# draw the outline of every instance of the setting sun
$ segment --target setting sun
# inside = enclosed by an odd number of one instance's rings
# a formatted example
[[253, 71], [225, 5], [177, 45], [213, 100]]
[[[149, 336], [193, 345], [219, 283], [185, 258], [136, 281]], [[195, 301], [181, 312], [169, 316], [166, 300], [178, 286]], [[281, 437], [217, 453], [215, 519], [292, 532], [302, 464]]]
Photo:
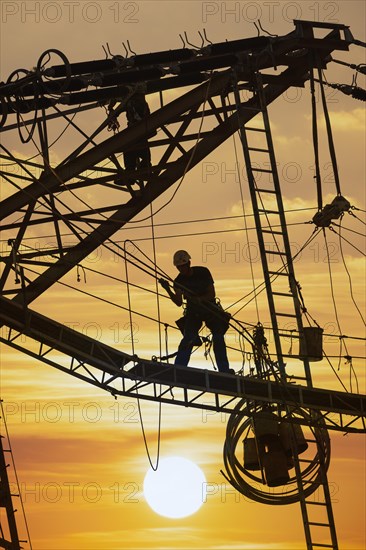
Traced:
[[160, 460], [157, 471], [150, 469], [147, 473], [144, 480], [144, 495], [150, 507], [158, 514], [170, 518], [181, 518], [186, 517], [198, 511], [203, 502], [203, 495], [205, 488], [206, 479], [201, 469], [193, 462], [184, 458], [178, 457], [171, 457]]

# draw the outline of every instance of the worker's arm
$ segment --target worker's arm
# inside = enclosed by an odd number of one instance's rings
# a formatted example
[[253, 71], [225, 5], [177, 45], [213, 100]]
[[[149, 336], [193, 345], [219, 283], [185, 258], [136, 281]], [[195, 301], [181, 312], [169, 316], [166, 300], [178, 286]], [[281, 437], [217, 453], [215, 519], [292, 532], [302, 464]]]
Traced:
[[168, 294], [171, 300], [179, 307], [182, 305], [183, 301], [183, 292], [179, 289], [172, 289], [170, 286], [168, 281], [164, 279], [159, 279], [159, 282], [164, 289]]

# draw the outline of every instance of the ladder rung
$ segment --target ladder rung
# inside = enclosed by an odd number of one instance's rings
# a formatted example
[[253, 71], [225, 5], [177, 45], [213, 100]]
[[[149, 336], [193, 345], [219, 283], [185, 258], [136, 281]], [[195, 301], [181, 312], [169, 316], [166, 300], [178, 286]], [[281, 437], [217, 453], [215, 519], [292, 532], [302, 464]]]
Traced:
[[310, 501], [305, 500], [306, 505], [307, 504], [321, 506], [326, 506], [328, 505], [324, 502], [320, 502]]
[[276, 211], [261, 209], [256, 210], [261, 213], [271, 214], [275, 214], [279, 215], [281, 213], [278, 211]]
[[333, 548], [334, 550], [334, 546], [332, 544], [318, 543], [312, 543], [312, 546], [314, 547], [329, 548]]
[[266, 132], [266, 129], [251, 127], [244, 126], [245, 130], [247, 131], [251, 131]]
[[[289, 375], [288, 378], [291, 380], [307, 380], [307, 378], [302, 376], [293, 375]], [[298, 357], [298, 355], [285, 355], [287, 356], [283, 355], [286, 357]]]
[[288, 273], [284, 272], [280, 272], [276, 271], [276, 272], [271, 271], [266, 272], [270, 275], [287, 276], [287, 277], [289, 276]]
[[286, 333], [280, 333], [279, 331], [278, 336], [283, 337], [295, 339], [299, 339], [301, 337], [298, 334], [294, 335], [293, 335]]
[[264, 193], [277, 194], [277, 191], [276, 190], [272, 190], [260, 188], [256, 188], [255, 191], [260, 193]]
[[267, 254], [273, 254], [277, 255], [286, 256], [286, 252], [285, 252], [270, 250], [265, 249], [264, 252]]
[[254, 172], [267, 173], [273, 173], [273, 170], [257, 168], [252, 168], [250, 169]]
[[290, 293], [276, 292], [272, 292], [273, 295], [288, 297], [292, 297], [294, 296]]
[[262, 233], [277, 235], [283, 235], [283, 232], [279, 231], [266, 230], [262, 230]]
[[326, 523], [314, 522], [308, 522], [307, 521], [308, 525], [319, 526], [325, 527], [329, 527], [330, 525]]
[[270, 151], [267, 149], [252, 147], [248, 147], [249, 152], [250, 151], [263, 152], [269, 153]]
[[277, 316], [287, 317], [296, 318], [296, 314], [280, 313], [276, 313], [276, 317]]

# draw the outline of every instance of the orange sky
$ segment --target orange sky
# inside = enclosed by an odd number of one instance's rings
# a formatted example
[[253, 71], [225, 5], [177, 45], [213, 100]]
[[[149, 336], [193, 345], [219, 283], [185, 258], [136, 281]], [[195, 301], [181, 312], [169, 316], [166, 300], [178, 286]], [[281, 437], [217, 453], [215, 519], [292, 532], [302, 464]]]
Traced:
[[[115, 400], [95, 388], [3, 346], [1, 356], [1, 391], [34, 550], [200, 549], [205, 550], [303, 549], [305, 545], [300, 506], [266, 506], [251, 502], [233, 491], [220, 474], [227, 416], [167, 405], [162, 406], [161, 456], [183, 456], [198, 464], [206, 475], [208, 490], [206, 501], [197, 514], [177, 521], [155, 515], [143, 498], [142, 483], [149, 465], [142, 437], [136, 401], [126, 398]], [[217, 42], [256, 35], [252, 21], [259, 17], [264, 28], [277, 35], [293, 31], [292, 18], [339, 22], [349, 25], [356, 39], [365, 41], [365, 4], [360, 1], [326, 2], [125, 2], [110, 0], [99, 2], [9, 2], [1, 1], [1, 81], [18, 67], [33, 68], [44, 49], [59, 48], [73, 61], [103, 58], [102, 44], [108, 42], [112, 53], [123, 53], [122, 41], [130, 40], [132, 49], [140, 53], [181, 47], [179, 33], [186, 31], [191, 42], [200, 43], [197, 31], [205, 28], [210, 41]], [[252, 290], [248, 249], [257, 252], [254, 230], [244, 233], [242, 219], [216, 220], [225, 216], [238, 216], [243, 213], [232, 138], [187, 175], [174, 201], [155, 217], [157, 264], [174, 277], [171, 256], [175, 249], [189, 248], [194, 263], [209, 266], [215, 279], [217, 292], [225, 308]], [[286, 210], [316, 208], [309, 87], [290, 91], [269, 109]], [[332, 458], [329, 476], [340, 549], [360, 550], [366, 547], [365, 519], [365, 436], [332, 433]], [[125, 310], [107, 305], [57, 284], [33, 304], [32, 308], [130, 354], [129, 316]], [[365, 210], [365, 104], [327, 90], [343, 194], [358, 208]], [[324, 240], [320, 234], [294, 265], [308, 311], [330, 335], [338, 332], [331, 294]], [[127, 307], [125, 285], [87, 270], [89, 268], [124, 279], [124, 263], [103, 248], [83, 262], [88, 280], [77, 284], [75, 269], [64, 278], [63, 282]], [[340, 324], [344, 334], [365, 337], [364, 327], [353, 304], [337, 235], [329, 234], [334, 289]], [[345, 242], [342, 250], [352, 278], [352, 290], [361, 310], [365, 310], [364, 257]], [[157, 325], [134, 315], [136, 353], [148, 358], [159, 353]], [[315, 210], [301, 210], [287, 214], [289, 227], [292, 249], [297, 250], [313, 232], [309, 222]], [[320, 115], [320, 147], [325, 203], [335, 196], [323, 121]], [[140, 403], [153, 461], [157, 450], [158, 403]], [[152, 256], [151, 228], [136, 229], [133, 225], [115, 235], [115, 241], [134, 239], [147, 255]], [[342, 388], [325, 361], [311, 365], [314, 382], [317, 387]], [[156, 316], [155, 296], [136, 289], [131, 294], [132, 309]], [[55, 166], [80, 140], [71, 130], [50, 152]], [[36, 153], [32, 145], [22, 147], [16, 132], [5, 133], [2, 144], [26, 159]], [[327, 73], [329, 82], [350, 83], [351, 70], [334, 64]], [[365, 49], [352, 46], [350, 52], [339, 52], [333, 56], [351, 63], [365, 63]], [[168, 299], [160, 299], [161, 317], [172, 325], [181, 313]], [[244, 190], [246, 214], [251, 213], [242, 156], [237, 142], [240, 178]], [[85, 131], [92, 131], [104, 117], [102, 109], [94, 117], [84, 116], [78, 120]], [[364, 359], [353, 360], [361, 394], [366, 392]], [[134, 282], [154, 290], [153, 280], [132, 267], [129, 273]], [[258, 321], [253, 301], [238, 314], [238, 318], [251, 324]], [[52, 240], [33, 229], [29, 246], [52, 246]], [[342, 360], [336, 373], [350, 391], [350, 367]], [[351, 356], [365, 356], [365, 345], [355, 341], [347, 341]], [[360, 221], [346, 216], [343, 227], [360, 232], [365, 228]], [[213, 368], [199, 350], [191, 361], [195, 366]], [[325, 343], [328, 355], [338, 355], [338, 341], [327, 337]], [[263, 324], [269, 320], [263, 293], [257, 302]], [[242, 366], [240, 352], [230, 351], [230, 364], [237, 370]], [[361, 237], [345, 230], [343, 234], [359, 249], [364, 243]], [[159, 227], [158, 224], [209, 218], [213, 221]], [[254, 256], [253, 267], [256, 284], [261, 282], [261, 264]], [[101, 195], [89, 191], [83, 199], [97, 205]], [[169, 335], [170, 351], [174, 350], [180, 338], [173, 331]], [[226, 343], [238, 348], [237, 336], [229, 331]], [[157, 202], [156, 209], [171, 197], [171, 190]], [[51, 131], [56, 138], [63, 126], [55, 124]], [[158, 106], [157, 97], [148, 99], [152, 110]], [[1, 242], [2, 252], [10, 235], [5, 233]], [[11, 191], [3, 182], [2, 197]], [[365, 89], [365, 81], [359, 76], [358, 84]], [[21, 536], [25, 528], [20, 520]], [[353, 392], [356, 381], [351, 378]]]

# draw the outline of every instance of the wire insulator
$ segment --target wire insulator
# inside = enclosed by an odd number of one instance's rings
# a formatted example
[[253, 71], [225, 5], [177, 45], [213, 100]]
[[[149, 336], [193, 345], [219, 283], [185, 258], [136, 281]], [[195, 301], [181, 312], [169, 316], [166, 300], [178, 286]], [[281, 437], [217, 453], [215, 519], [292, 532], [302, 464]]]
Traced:
[[366, 101], [366, 90], [363, 89], [355, 86], [354, 88], [353, 86], [352, 97], [354, 98], [362, 101]]

